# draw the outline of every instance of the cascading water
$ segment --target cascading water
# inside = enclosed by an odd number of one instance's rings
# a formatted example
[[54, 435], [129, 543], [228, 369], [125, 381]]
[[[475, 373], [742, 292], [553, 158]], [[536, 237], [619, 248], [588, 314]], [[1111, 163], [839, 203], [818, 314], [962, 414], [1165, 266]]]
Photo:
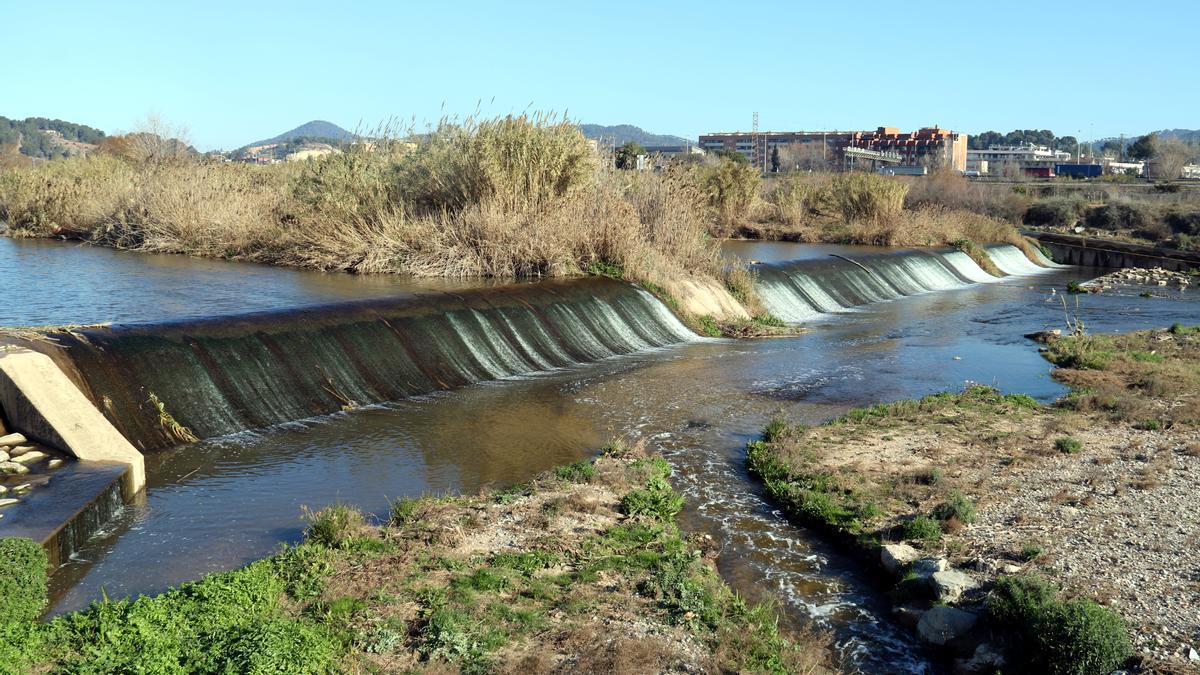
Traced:
[[380, 299], [234, 317], [163, 324], [93, 328], [55, 336], [64, 348], [54, 354], [123, 434], [141, 448], [156, 448], [178, 443], [183, 426], [202, 439], [469, 384], [562, 367], [698, 339], [654, 296], [629, 284], [607, 279], [585, 279]]
[[988, 245], [984, 247], [988, 255], [1002, 272], [1009, 275], [1025, 275], [1036, 274], [1045, 272], [1046, 268], [1040, 266], [1032, 261], [1018, 248], [1010, 244], [999, 244], [995, 245]]
[[765, 265], [758, 268], [758, 292], [765, 306], [772, 314], [789, 323], [799, 323], [817, 316], [871, 303], [880, 302], [931, 291], [953, 288], [993, 278], [962, 252], [950, 250], [929, 251], [914, 250], [895, 253], [857, 256], [852, 259], [835, 257], [825, 260], [804, 260]]

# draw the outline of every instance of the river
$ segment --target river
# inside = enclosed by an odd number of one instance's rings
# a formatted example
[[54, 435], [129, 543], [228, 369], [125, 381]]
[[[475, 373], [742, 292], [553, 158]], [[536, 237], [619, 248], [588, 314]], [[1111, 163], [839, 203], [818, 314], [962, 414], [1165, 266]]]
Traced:
[[[745, 470], [743, 448], [775, 414], [814, 424], [856, 406], [961, 388], [970, 380], [1050, 401], [1065, 392], [1024, 333], [1064, 325], [1064, 313], [1081, 317], [1093, 333], [1200, 321], [1200, 304], [1190, 300], [1110, 295], [1072, 296], [1065, 309], [1060, 295], [1068, 282], [1098, 276], [1097, 270], [1066, 268], [873, 303], [808, 319], [804, 336], [758, 340], [699, 340], [547, 372], [515, 377], [214, 439], [148, 455], [146, 504], [127, 509], [53, 577], [54, 613], [80, 608], [98, 597], [157, 592], [208, 572], [238, 567], [302, 536], [300, 510], [345, 501], [384, 517], [389, 499], [430, 493], [467, 492], [519, 482], [537, 472], [587, 456], [613, 436], [645, 440], [672, 460], [675, 484], [689, 498], [684, 527], [712, 534], [722, 549], [718, 564], [725, 579], [750, 600], [778, 600], [789, 623], [814, 622], [833, 631], [849, 666], [872, 672], [934, 672], [909, 633], [890, 622], [884, 600], [854, 562], [780, 516]], [[175, 320], [240, 310], [291, 307], [349, 298], [378, 297], [439, 287], [384, 278], [360, 278], [167, 256], [144, 256], [68, 245], [0, 239], [0, 282], [23, 284], [0, 325]], [[871, 254], [879, 249], [729, 242], [727, 254], [769, 262]]]

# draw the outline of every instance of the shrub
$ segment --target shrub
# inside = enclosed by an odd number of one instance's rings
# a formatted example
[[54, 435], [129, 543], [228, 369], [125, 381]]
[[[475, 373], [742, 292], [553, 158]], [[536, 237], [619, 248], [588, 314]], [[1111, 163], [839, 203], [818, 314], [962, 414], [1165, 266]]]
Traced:
[[671, 522], [682, 509], [684, 504], [684, 498], [673, 490], [665, 478], [656, 476], [648, 480], [645, 487], [631, 492], [622, 497], [620, 504], [621, 511], [630, 517], [642, 515], [651, 517], [662, 522]]
[[1083, 205], [1082, 201], [1063, 199], [1051, 199], [1037, 202], [1029, 206], [1022, 218], [1025, 225], [1053, 227], [1069, 227], [1075, 224]]
[[1021, 654], [1026, 666], [1055, 675], [1102, 675], [1118, 670], [1133, 654], [1125, 624], [1117, 614], [1089, 600], [1074, 600], [1063, 602], [1056, 598], [1056, 589], [1045, 580], [1035, 577], [1012, 576], [999, 578], [987, 602], [987, 608], [993, 620], [1002, 627], [1015, 633], [1023, 640]]
[[926, 516], [918, 516], [905, 522], [902, 527], [902, 535], [904, 539], [909, 540], [930, 541], [928, 542], [936, 541], [941, 538], [942, 532], [940, 524], [935, 520]]
[[729, 157], [721, 157], [714, 163], [702, 165], [697, 168], [696, 180], [709, 205], [713, 209], [719, 225], [726, 227], [734, 226], [743, 221], [750, 212], [758, 193], [761, 177], [759, 171], [746, 162]]
[[589, 482], [594, 478], [596, 471], [594, 464], [589, 460], [584, 460], [576, 463], [557, 467], [554, 471], [556, 477], [565, 481], [577, 483], [585, 483]]
[[29, 539], [10, 537], [0, 539], [0, 591], [0, 627], [4, 624], [35, 621], [41, 614], [47, 602], [47, 574], [48, 562], [46, 554], [41, 545]]
[[886, 221], [894, 219], [903, 211], [905, 197], [908, 190], [908, 185], [897, 180], [874, 174], [852, 172], [839, 174], [833, 178], [829, 189], [828, 198], [830, 207], [846, 221], [865, 220], [881, 220]]
[[964, 524], [973, 523], [976, 517], [976, 508], [973, 502], [957, 491], [949, 495], [946, 501], [936, 507], [933, 512], [934, 517], [943, 521], [947, 521], [954, 518]]
[[1185, 212], [1171, 211], [1166, 214], [1164, 218], [1164, 222], [1171, 230], [1177, 234], [1197, 236], [1200, 235], [1200, 211]]
[[338, 549], [347, 547], [364, 521], [362, 513], [350, 506], [339, 503], [316, 512], [305, 510], [304, 515], [306, 526], [304, 535], [305, 541], [330, 548]]
[[298, 621], [279, 618], [232, 629], [212, 656], [221, 671], [247, 673], [323, 673], [334, 672], [334, 666], [341, 653], [340, 641], [326, 629]]
[[391, 502], [389, 506], [389, 524], [397, 526], [405, 526], [410, 525], [416, 522], [420, 519], [425, 500], [420, 498], [402, 498]]
[[1065, 454], [1075, 454], [1082, 450], [1082, 442], [1069, 436], [1062, 436], [1055, 440], [1054, 445], [1057, 450]]
[[1153, 215], [1145, 206], [1120, 202], [1116, 202], [1090, 208], [1085, 215], [1084, 222], [1087, 227], [1108, 231], [1137, 229], [1145, 226], [1153, 219]]

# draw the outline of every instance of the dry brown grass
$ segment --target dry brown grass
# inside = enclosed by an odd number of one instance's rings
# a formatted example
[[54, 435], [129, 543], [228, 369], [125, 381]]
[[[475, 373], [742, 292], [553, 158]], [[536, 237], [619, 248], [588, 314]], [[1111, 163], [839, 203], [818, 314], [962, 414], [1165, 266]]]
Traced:
[[696, 276], [712, 279], [718, 270], [718, 247], [706, 234], [707, 196], [682, 174], [609, 173], [601, 169], [575, 126], [551, 116], [520, 116], [442, 124], [428, 134], [357, 145], [311, 163], [260, 167], [182, 159], [137, 163], [102, 154], [27, 167], [0, 167], [0, 219], [6, 219], [16, 236], [67, 236], [126, 249], [189, 254], [333, 270], [457, 277], [486, 276], [503, 278], [583, 274], [597, 264], [606, 271], [617, 269], [630, 279], [668, 287], [671, 280]]

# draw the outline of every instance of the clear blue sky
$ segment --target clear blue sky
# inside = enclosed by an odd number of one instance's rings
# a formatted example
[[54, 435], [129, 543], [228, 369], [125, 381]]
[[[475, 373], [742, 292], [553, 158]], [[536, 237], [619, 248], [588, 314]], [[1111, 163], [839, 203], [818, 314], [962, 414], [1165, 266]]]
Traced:
[[650, 131], [694, 137], [707, 131], [750, 129], [752, 111], [760, 111], [762, 129], [911, 127], [932, 124], [968, 132], [1038, 127], [1087, 138], [1178, 127], [1200, 128], [1200, 68], [1194, 39], [1200, 16], [1197, 0], [985, 2], [489, 2], [223, 2], [40, 2], [0, 0], [4, 68], [0, 69], [0, 115], [57, 117], [114, 131], [131, 130], [151, 112], [187, 129], [200, 149], [231, 148], [322, 118], [352, 129], [393, 117], [422, 122], [481, 109], [488, 114], [552, 109], [584, 122], [636, 124]]

